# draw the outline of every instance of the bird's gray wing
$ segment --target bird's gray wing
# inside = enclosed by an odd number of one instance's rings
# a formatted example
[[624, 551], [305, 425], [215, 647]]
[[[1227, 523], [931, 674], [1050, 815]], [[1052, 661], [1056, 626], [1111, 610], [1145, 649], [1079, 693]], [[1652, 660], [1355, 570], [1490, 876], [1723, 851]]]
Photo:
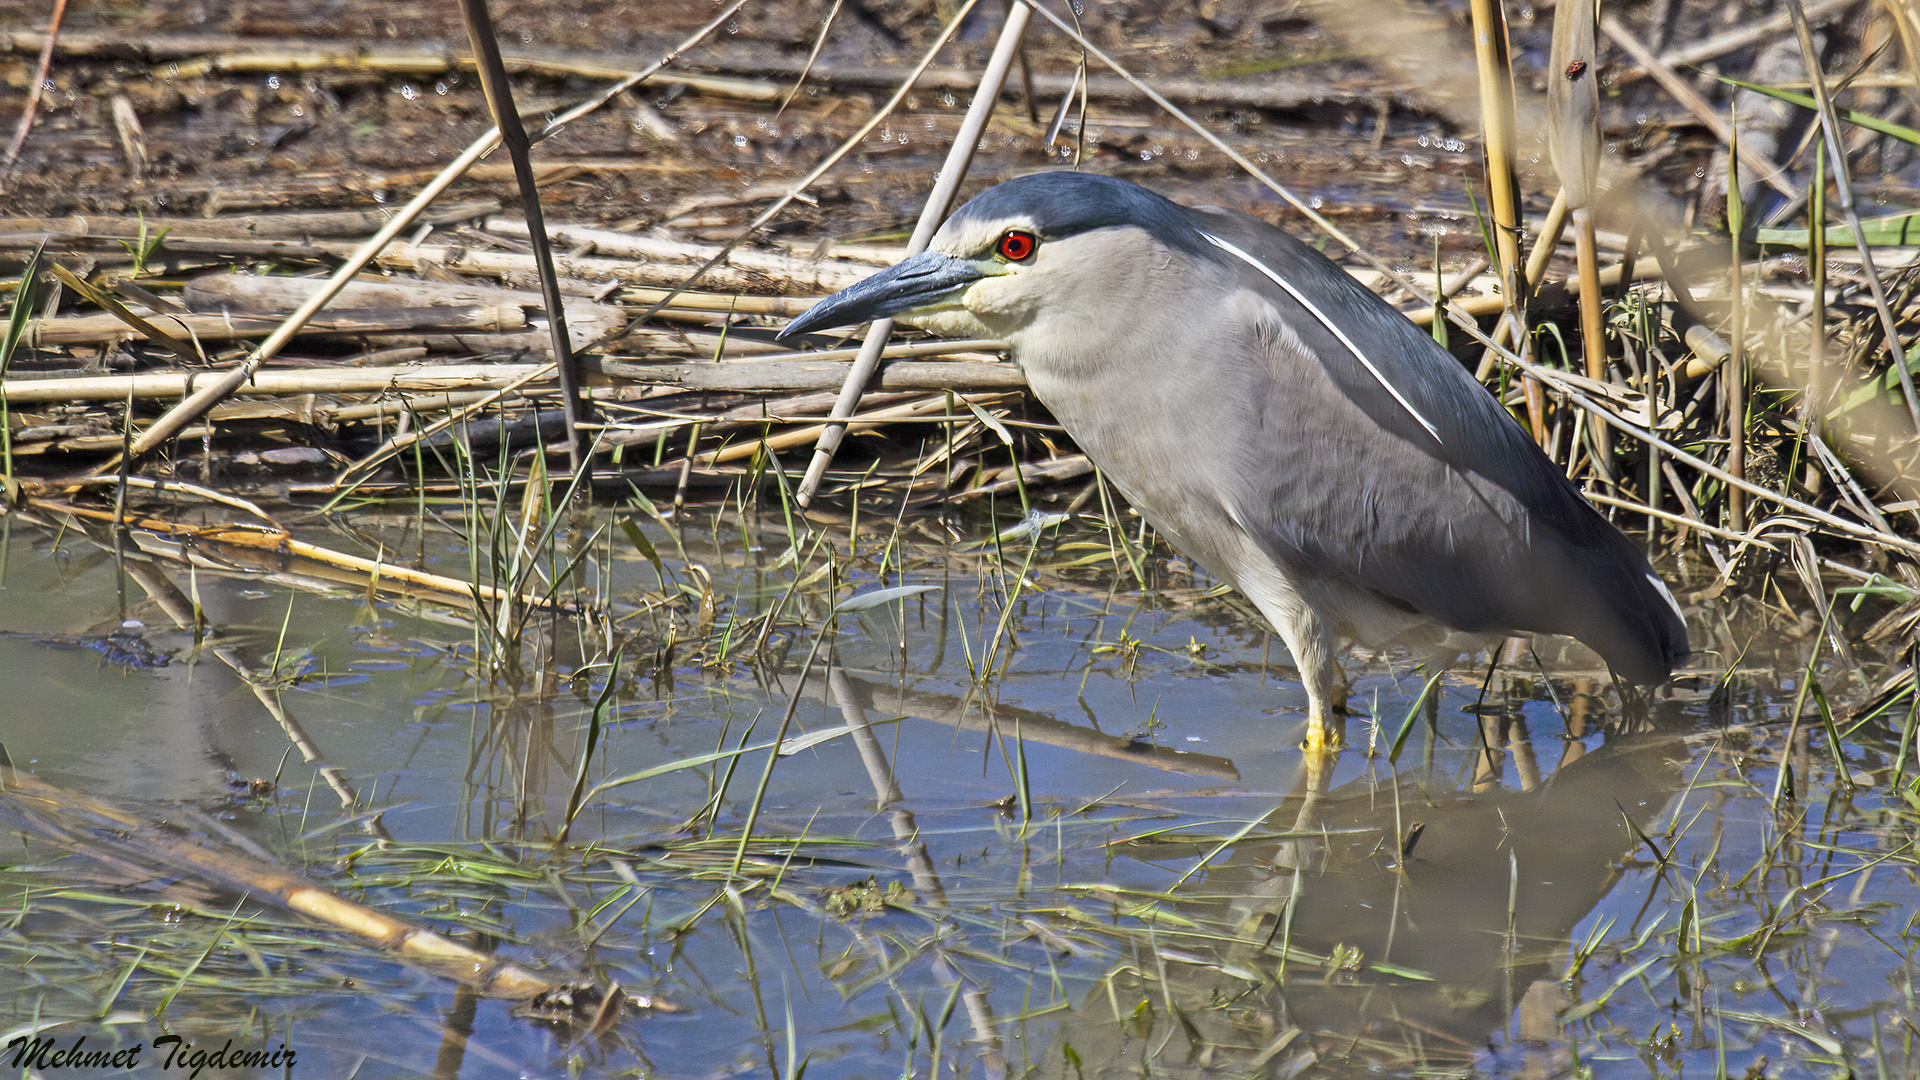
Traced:
[[1462, 365], [1417, 327], [1319, 253], [1261, 221], [1233, 211], [1195, 211], [1194, 225], [1218, 242], [1243, 301], [1267, 312], [1246, 322], [1244, 348], [1268, 361], [1235, 407], [1262, 435], [1243, 444], [1258, 459], [1236, 463], [1229, 500], [1250, 531], [1282, 563], [1334, 576], [1463, 631], [1520, 630], [1570, 634], [1599, 651], [1624, 676], [1637, 682], [1661, 682], [1687, 651], [1685, 626], [1665, 589], [1637, 549], [1596, 511]]

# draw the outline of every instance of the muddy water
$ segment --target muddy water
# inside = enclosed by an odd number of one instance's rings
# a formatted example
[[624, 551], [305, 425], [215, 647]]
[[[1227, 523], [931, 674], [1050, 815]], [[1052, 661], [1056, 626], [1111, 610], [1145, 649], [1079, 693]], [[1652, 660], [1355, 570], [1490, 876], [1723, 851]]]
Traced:
[[[577, 622], [554, 619], [520, 639], [518, 690], [480, 675], [492, 653], [458, 614], [268, 578], [122, 558], [77, 535], [12, 523], [0, 586], [0, 731], [15, 765], [52, 784], [124, 802], [220, 847], [248, 847], [344, 894], [481, 941], [551, 977], [611, 979], [663, 1006], [623, 1020], [602, 1040], [571, 1041], [359, 942], [176, 875], [130, 873], [34, 836], [11, 847], [0, 920], [0, 1028], [58, 1021], [60, 1038], [123, 1048], [164, 1036], [298, 1051], [300, 1075], [770, 1075], [805, 1059], [810, 1076], [929, 1075], [933, 1057], [964, 1075], [1243, 1074], [1249, 1070], [1554, 1072], [1584, 1061], [1790, 1061], [1823, 1061], [1822, 1038], [1870, 1048], [1875, 1011], [1904, 1009], [1901, 947], [1914, 898], [1900, 802], [1882, 798], [1899, 735], [1873, 723], [1849, 732], [1846, 796], [1820, 753], [1791, 757], [1799, 800], [1769, 806], [1806, 642], [1776, 639], [1750, 652], [1717, 698], [1714, 668], [1655, 694], [1630, 716], [1577, 650], [1542, 652], [1550, 670], [1455, 671], [1420, 705], [1425, 676], [1391, 653], [1353, 657], [1355, 746], [1316, 776], [1295, 750], [1304, 692], [1256, 624], [1177, 567], [1155, 567], [1150, 591], [1075, 561], [1105, 542], [1086, 530], [993, 548], [964, 520], [948, 544], [863, 530], [838, 597], [887, 585], [931, 588], [830, 620], [820, 588], [800, 589], [763, 651], [679, 644], [668, 657], [637, 602], [660, 588], [654, 568], [626, 543], [601, 540], [585, 574], [623, 627], [623, 661], [587, 775], [595, 790], [553, 856], [605, 670]], [[677, 536], [647, 521], [671, 581], [714, 580], [716, 626], [747, 622], [787, 590], [783, 536], [700, 509]], [[425, 552], [443, 573], [469, 567], [459, 542], [372, 517], [351, 531]], [[790, 708], [789, 754], [774, 762], [740, 878], [727, 877], [774, 736]], [[200, 640], [176, 622], [195, 596], [212, 631]], [[740, 757], [669, 768], [746, 745]]]

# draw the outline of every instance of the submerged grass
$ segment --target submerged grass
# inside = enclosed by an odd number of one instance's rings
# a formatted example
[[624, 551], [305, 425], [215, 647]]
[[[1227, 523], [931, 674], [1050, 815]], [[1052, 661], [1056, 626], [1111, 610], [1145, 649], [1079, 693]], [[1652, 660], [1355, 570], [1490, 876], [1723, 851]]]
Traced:
[[[697, 834], [667, 827], [622, 837], [617, 827], [586, 844], [358, 844], [337, 859], [339, 881], [386, 908], [480, 935], [526, 956], [594, 955], [601, 975], [646, 991], [657, 1016], [713, 1009], [732, 993], [645, 960], [667, 944], [681, 967], [725, 966], [726, 942], [768, 999], [756, 1026], [779, 1046], [778, 1062], [805, 1060], [836, 1039], [790, 1009], [776, 969], [811, 969], [867, 1019], [851, 1030], [891, 1029], [912, 1069], [1013, 1051], [1005, 1036], [1026, 1031], [1054, 1049], [1026, 1045], [1027, 1068], [1046, 1069], [1044, 1053], [1111, 1064], [1116, 1037], [1164, 1071], [1187, 1073], [1196, 1047], [1207, 1047], [1208, 1073], [1311, 1059], [1336, 1070], [1462, 1068], [1482, 1057], [1408, 1017], [1397, 1037], [1378, 1028], [1343, 1043], [1311, 1003], [1451, 985], [1451, 978], [1340, 939], [1318, 950], [1295, 939], [1299, 926], [1318, 936], [1308, 898], [1327, 887], [1321, 874], [1288, 871], [1304, 850], [1397, 850], [1399, 824], [1275, 828], [1303, 811], [1293, 802], [1276, 813], [1211, 821], [1149, 809], [1049, 810], [1043, 829], [1016, 829], [925, 810], [905, 839], [872, 839], [843, 816], [709, 818]], [[1870, 804], [1897, 772], [1891, 759], [1861, 773], [1846, 804], [1829, 803], [1822, 838], [1800, 835], [1817, 794], [1854, 778], [1810, 758], [1800, 801], [1772, 814], [1768, 778], [1748, 763], [1781, 730], [1732, 731], [1702, 756], [1700, 770], [1668, 813], [1671, 863], [1624, 864], [1626, 880], [1582, 934], [1557, 944], [1516, 928], [1510, 950], [1523, 970], [1562, 954], [1560, 1025], [1583, 1061], [1634, 1060], [1645, 1051], [1684, 1059], [1700, 1033], [1738, 1067], [1749, 1048], [1763, 1045], [1775, 1066], [1862, 1055], [1864, 1045], [1809, 1025], [1803, 1013], [1762, 1008], [1726, 986], [1781, 987], [1838, 963], [1826, 942], [1864, 927], [1904, 937], [1895, 909], [1869, 891], [1876, 871], [1915, 872], [1915, 822], [1904, 798]], [[186, 999], [197, 1016], [243, 1015], [260, 1000], [311, 992], [316, 969], [372, 973], [373, 954], [256, 911], [236, 920], [230, 907], [133, 899], [117, 893], [38, 886], [36, 870], [18, 868], [0, 950], [30, 950], [35, 970], [95, 971], [76, 1004], [149, 1013]], [[927, 853], [969, 851], [1057, 866], [1060, 878], [1043, 889], [1017, 890], [957, 867], [935, 872]], [[142, 952], [118, 958], [45, 946], [37, 932], [74, 916], [115, 924]], [[1670, 998], [1703, 1006], [1687, 1028], [1661, 1026], [1645, 1044], [1606, 1020]], [[1279, 901], [1249, 923], [1234, 851], [1280, 873]], [[1115, 883], [1099, 868], [1124, 852], [1166, 869], [1154, 887]], [[1438, 886], [1444, 866], [1417, 856], [1386, 872], [1416, 890]], [[645, 801], [606, 803], [632, 789], [614, 783], [589, 795], [604, 823], [629, 818]], [[989, 987], [1001, 1013], [957, 1006]], [[1852, 819], [1880, 823], [1851, 840]], [[771, 950], [792, 958], [773, 965], [753, 959]], [[1273, 1016], [1293, 1016], [1294, 1027], [1272, 1030]], [[1510, 852], [1497, 879], [1509, 891]], [[71, 1015], [54, 994], [45, 1011]], [[1487, 993], [1459, 986], [1464, 1003]]]

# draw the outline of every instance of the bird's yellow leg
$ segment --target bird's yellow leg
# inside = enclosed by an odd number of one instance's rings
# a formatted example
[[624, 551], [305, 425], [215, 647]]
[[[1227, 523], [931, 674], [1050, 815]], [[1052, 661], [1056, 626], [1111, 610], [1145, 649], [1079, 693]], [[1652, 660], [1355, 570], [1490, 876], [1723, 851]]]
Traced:
[[1310, 753], [1330, 754], [1345, 746], [1347, 682], [1333, 654], [1331, 640], [1315, 621], [1301, 620], [1310, 633], [1298, 633], [1289, 641], [1308, 696], [1308, 723], [1303, 749]]
[[1317, 700], [1310, 703], [1307, 730], [1302, 749], [1311, 753], [1329, 753], [1337, 751], [1345, 746], [1345, 710], [1342, 704], [1329, 705]]
[[1348, 687], [1343, 671], [1330, 655], [1323, 654], [1317, 663], [1302, 672], [1309, 699], [1307, 732], [1302, 748], [1309, 753], [1329, 753], [1337, 751], [1345, 745], [1346, 702]]
[[1316, 611], [1302, 600], [1289, 577], [1271, 560], [1255, 556], [1237, 566], [1236, 581], [1282, 638], [1294, 660], [1308, 695], [1308, 727], [1303, 747], [1310, 752], [1328, 753], [1345, 746], [1344, 729], [1347, 682], [1335, 658], [1333, 636]]

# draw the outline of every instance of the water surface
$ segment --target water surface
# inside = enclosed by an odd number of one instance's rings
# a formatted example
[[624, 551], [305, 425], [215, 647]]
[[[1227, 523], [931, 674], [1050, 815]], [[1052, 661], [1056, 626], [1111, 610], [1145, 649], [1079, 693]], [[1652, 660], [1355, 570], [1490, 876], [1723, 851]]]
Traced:
[[[987, 1076], [1571, 1074], [1782, 1067], [1809, 1076], [1906, 1061], [1891, 1024], [1909, 1013], [1913, 865], [1897, 715], [1849, 729], [1837, 758], [1786, 724], [1812, 646], [1718, 600], [1690, 603], [1700, 662], [1673, 684], [1625, 706], [1589, 653], [1548, 643], [1494, 673], [1465, 663], [1434, 683], [1404, 655], [1352, 654], [1352, 746], [1323, 771], [1302, 767], [1302, 691], [1284, 653], [1244, 609], [1176, 561], [1151, 560], [1144, 590], [1098, 529], [1080, 523], [996, 545], [983, 517], [830, 530], [824, 547], [790, 560], [780, 519], [700, 507], [664, 524], [626, 514], [663, 558], [664, 578], [605, 510], [575, 528], [582, 595], [602, 602], [595, 616], [537, 614], [508, 641], [450, 607], [385, 599], [301, 577], [195, 568], [16, 519], [6, 533], [0, 595], [0, 731], [16, 767], [50, 784], [125, 803], [207, 844], [284, 862], [322, 886], [504, 954], [549, 978], [615, 982], [653, 1002], [596, 1039], [520, 1016], [367, 943], [180, 874], [142, 874], [36, 836], [10, 847], [0, 924], [4, 1026], [102, 1047], [152, 1046], [169, 1031], [204, 1047], [294, 1048], [300, 1076], [678, 1075]], [[308, 526], [313, 542], [416, 554], [441, 574], [474, 572], [462, 529], [392, 513]], [[1865, 676], [1818, 663], [1826, 694], [1862, 696]], [[597, 703], [601, 717], [576, 818], [566, 821]], [[864, 608], [849, 595], [924, 586]], [[1781, 760], [1793, 763], [1791, 798], [1775, 800]], [[791, 753], [767, 763], [779, 732]]]

